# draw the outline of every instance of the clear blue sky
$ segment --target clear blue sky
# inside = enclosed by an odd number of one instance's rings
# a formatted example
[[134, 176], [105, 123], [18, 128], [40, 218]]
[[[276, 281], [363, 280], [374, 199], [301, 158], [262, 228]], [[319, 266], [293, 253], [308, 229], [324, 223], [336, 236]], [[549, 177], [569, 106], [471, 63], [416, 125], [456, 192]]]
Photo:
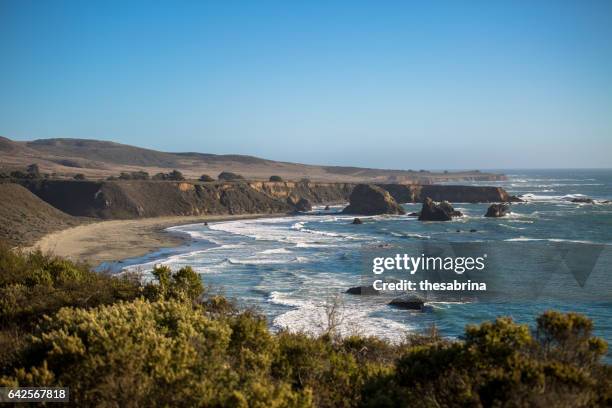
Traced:
[[278, 160], [391, 168], [612, 167], [612, 1], [349, 1], [216, 1], [106, 1], [0, 0], [0, 134], [18, 140], [55, 137], [97, 138], [163, 150], [250, 154]]

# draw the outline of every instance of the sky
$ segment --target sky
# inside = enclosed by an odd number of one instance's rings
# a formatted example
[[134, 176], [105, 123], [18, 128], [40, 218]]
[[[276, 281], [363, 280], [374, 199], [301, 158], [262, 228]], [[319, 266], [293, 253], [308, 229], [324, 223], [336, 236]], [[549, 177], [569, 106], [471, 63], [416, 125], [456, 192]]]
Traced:
[[58, 137], [101, 139], [166, 151], [248, 154], [271, 159], [306, 163], [404, 169], [450, 169], [612, 167], [612, 1], [346, 1], [118, 1], [0, 0], [0, 135], [18, 140]]

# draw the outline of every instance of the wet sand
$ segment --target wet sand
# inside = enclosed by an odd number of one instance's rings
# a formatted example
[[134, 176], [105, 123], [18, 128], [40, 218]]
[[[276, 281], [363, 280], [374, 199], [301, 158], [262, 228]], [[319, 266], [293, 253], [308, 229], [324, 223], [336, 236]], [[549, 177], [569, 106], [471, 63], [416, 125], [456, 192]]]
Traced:
[[246, 215], [187, 216], [160, 217], [139, 219], [102, 221], [78, 226], [48, 234], [34, 244], [30, 249], [38, 248], [44, 252], [48, 252], [74, 260], [85, 261], [95, 266], [103, 262], [115, 261], [144, 255], [160, 248], [179, 246], [191, 238], [185, 235], [165, 231], [167, 227], [196, 223], [279, 216], [284, 214], [248, 214]]

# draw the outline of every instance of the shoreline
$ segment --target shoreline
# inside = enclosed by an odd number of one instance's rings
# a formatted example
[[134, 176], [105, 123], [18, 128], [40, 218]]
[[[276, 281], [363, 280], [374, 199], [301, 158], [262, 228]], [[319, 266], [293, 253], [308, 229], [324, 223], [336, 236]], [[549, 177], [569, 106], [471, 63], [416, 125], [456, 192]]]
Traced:
[[84, 261], [95, 267], [104, 262], [115, 262], [130, 258], [139, 257], [163, 248], [176, 247], [188, 242], [191, 238], [185, 234], [174, 233], [166, 231], [168, 227], [207, 222], [216, 222], [285, 216], [285, 213], [268, 214], [212, 215], [200, 216], [176, 216], [135, 219], [99, 221], [80, 225], [47, 234], [26, 249], [31, 250], [39, 249], [45, 252], [77, 261]]

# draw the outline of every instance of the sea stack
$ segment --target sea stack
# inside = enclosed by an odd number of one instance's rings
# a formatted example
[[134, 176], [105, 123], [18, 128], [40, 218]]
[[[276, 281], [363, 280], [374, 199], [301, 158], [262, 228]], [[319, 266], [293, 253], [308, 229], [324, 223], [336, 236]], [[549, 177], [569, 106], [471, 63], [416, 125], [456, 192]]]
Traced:
[[288, 196], [286, 201], [289, 205], [293, 207], [295, 212], [304, 212], [311, 211], [312, 209], [312, 204], [309, 200], [302, 197], [299, 198], [295, 196], [291, 195], [289, 196]]
[[350, 204], [343, 210], [343, 214], [377, 215], [382, 214], [406, 214], [403, 209], [393, 198], [387, 191], [373, 184], [358, 184], [353, 190], [349, 198]]
[[501, 217], [506, 216], [509, 212], [510, 208], [508, 204], [504, 204], [503, 203], [499, 204], [492, 204], [487, 210], [485, 217]]
[[436, 204], [430, 197], [425, 198], [418, 220], [423, 221], [450, 221], [455, 216], [462, 216], [462, 213], [454, 209], [451, 204], [446, 201]]

